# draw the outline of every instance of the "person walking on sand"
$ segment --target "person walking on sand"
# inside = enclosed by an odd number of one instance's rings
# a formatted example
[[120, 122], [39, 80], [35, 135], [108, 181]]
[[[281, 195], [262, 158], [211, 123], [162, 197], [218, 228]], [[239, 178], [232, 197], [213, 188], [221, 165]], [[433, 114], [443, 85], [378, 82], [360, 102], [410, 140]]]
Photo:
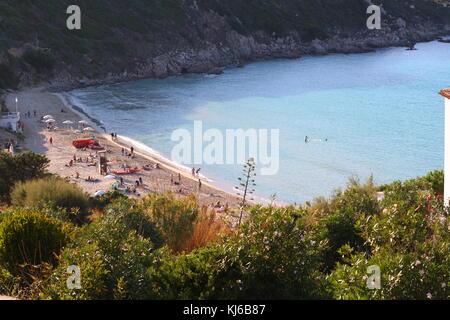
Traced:
[[181, 175], [182, 174], [178, 173], [178, 181], [181, 185]]
[[195, 169], [193, 166], [192, 171], [192, 176], [195, 176]]
[[134, 151], [134, 147], [132, 146], [131, 145], [130, 152], [131, 152], [130, 155], [133, 155]]
[[202, 184], [201, 179], [198, 179], [198, 189], [201, 190]]
[[51, 136], [49, 140], [50, 144], [53, 144], [53, 138]]
[[120, 185], [123, 186], [124, 181], [122, 177], [120, 177]]

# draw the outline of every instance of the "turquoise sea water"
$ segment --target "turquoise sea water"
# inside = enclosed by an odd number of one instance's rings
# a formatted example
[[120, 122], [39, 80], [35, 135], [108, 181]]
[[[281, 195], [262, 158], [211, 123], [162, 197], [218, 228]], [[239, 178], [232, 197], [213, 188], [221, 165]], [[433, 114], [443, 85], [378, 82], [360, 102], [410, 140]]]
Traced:
[[[349, 177], [357, 176], [363, 181], [372, 173], [377, 184], [415, 177], [431, 170], [443, 168], [444, 138], [444, 99], [436, 93], [443, 88], [450, 87], [450, 44], [431, 42], [417, 45], [418, 51], [408, 51], [403, 48], [389, 48], [366, 54], [307, 56], [297, 60], [276, 60], [255, 62], [240, 68], [227, 69], [221, 76], [188, 75], [160, 80], [154, 79], [75, 90], [69, 93], [75, 103], [105, 124], [108, 132], [117, 132], [147, 145], [168, 157], [176, 143], [170, 139], [174, 129], [183, 128], [193, 131], [193, 120], [202, 120], [204, 129], [216, 128], [225, 133], [225, 129], [280, 129], [280, 169], [276, 175], [256, 177], [258, 196], [268, 197], [275, 192], [279, 201], [300, 203], [320, 195], [329, 196], [335, 188], [345, 187]], [[203, 165], [201, 172], [220, 186], [231, 190], [242, 169], [241, 165]], [[327, 142], [304, 142], [305, 135], [314, 138], [328, 138]]]

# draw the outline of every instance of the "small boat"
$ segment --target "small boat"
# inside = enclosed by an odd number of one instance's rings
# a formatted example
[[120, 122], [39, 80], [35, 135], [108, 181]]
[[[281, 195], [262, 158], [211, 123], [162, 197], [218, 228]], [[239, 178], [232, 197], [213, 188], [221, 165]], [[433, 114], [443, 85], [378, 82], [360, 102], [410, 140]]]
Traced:
[[94, 150], [103, 150], [104, 148], [100, 145], [98, 141], [94, 139], [86, 138], [88, 139], [81, 139], [73, 140], [72, 144], [76, 149], [86, 148]]

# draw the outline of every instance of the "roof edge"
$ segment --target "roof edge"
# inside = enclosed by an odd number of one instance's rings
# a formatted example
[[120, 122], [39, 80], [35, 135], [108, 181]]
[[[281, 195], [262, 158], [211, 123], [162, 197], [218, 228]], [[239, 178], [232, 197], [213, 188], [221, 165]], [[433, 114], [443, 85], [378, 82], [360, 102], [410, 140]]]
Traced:
[[450, 88], [448, 89], [444, 89], [439, 92], [439, 94], [448, 99], [450, 99]]

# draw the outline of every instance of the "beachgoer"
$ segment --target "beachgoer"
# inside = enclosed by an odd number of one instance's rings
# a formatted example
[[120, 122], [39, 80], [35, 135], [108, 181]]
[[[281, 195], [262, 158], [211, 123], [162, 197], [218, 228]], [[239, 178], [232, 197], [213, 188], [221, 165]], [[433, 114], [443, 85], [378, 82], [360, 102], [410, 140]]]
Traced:
[[53, 138], [51, 136], [49, 140], [50, 144], [53, 144]]
[[141, 185], [143, 184], [143, 180], [142, 177], [139, 177], [139, 181]]
[[174, 182], [173, 178], [173, 174], [171, 174], [170, 179], [171, 184], [175, 183]]
[[196, 171], [196, 175], [198, 176], [199, 174], [199, 170], [200, 172], [201, 168], [198, 168]]
[[192, 171], [192, 176], [195, 176], [195, 169], [193, 166]]
[[33, 109], [34, 117], [36, 117], [37, 113], [35, 109], [34, 111]]
[[122, 177], [120, 177], [120, 185], [123, 186], [124, 181]]
[[178, 182], [181, 183], [181, 175], [182, 174], [178, 173]]
[[308, 143], [309, 138], [307, 137], [309, 136], [305, 136], [305, 143]]
[[199, 191], [201, 189], [202, 185], [201, 179], [198, 179], [198, 185]]
[[130, 150], [131, 151], [130, 155], [133, 155], [134, 151], [134, 147], [132, 146], [131, 145]]

